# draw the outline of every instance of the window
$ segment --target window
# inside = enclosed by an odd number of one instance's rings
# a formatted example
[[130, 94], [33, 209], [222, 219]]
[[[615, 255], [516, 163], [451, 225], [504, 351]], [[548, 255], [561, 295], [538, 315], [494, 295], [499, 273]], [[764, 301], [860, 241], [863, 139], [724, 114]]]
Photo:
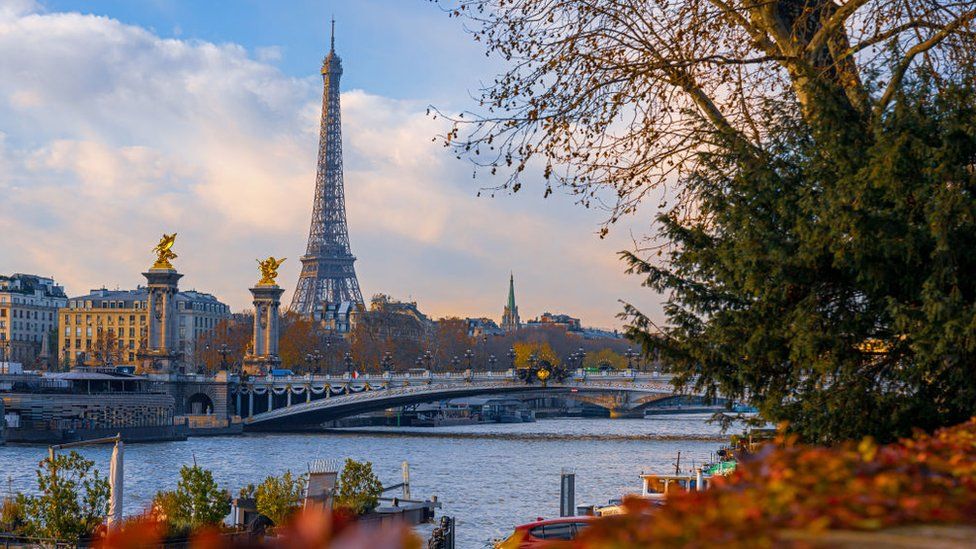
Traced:
[[575, 538], [575, 532], [574, 523], [566, 522], [568, 523], [561, 523], [549, 524], [536, 527], [530, 530], [530, 535], [536, 538], [550, 540], [571, 540]]
[[81, 327], [76, 325], [75, 332], [76, 337], [80, 337], [81, 335]]
[[66, 336], [70, 336], [71, 333], [70, 326], [65, 326], [64, 331], [64, 335]]
[[7, 309], [0, 309], [0, 317], [4, 317], [3, 318], [7, 317]]

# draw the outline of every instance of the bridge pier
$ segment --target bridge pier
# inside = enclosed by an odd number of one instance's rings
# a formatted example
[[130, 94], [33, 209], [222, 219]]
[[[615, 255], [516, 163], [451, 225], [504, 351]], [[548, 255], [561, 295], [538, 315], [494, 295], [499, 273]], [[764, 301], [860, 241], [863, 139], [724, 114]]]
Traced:
[[286, 387], [286, 407], [290, 407], [292, 404], [292, 392], [290, 387]]
[[311, 400], [311, 387], [308, 385], [305, 386], [306, 399], [306, 403], [309, 403]]
[[273, 410], [273, 388], [269, 386], [267, 393], [268, 393], [267, 410], [269, 412]]

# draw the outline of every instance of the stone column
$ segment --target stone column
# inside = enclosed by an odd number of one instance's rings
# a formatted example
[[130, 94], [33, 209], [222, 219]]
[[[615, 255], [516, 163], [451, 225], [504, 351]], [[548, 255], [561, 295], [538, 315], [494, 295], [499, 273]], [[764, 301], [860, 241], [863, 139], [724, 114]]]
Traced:
[[252, 346], [251, 353], [244, 358], [245, 372], [254, 375], [265, 375], [270, 369], [278, 367], [281, 361], [278, 355], [279, 325], [279, 316], [280, 298], [284, 290], [276, 285], [259, 285], [251, 288], [255, 313]]
[[180, 367], [176, 338], [177, 332], [177, 316], [175, 308], [175, 298], [178, 291], [178, 281], [183, 275], [171, 268], [153, 268], [143, 274], [147, 280], [147, 309], [148, 318], [146, 347], [140, 350], [139, 357], [144, 371], [155, 373], [170, 373], [179, 371]]

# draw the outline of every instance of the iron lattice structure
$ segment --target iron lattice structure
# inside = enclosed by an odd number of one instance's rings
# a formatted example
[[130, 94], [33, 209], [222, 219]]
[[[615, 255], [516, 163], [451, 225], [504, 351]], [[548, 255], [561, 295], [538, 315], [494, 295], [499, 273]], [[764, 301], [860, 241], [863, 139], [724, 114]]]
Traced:
[[355, 257], [351, 254], [346, 217], [343, 178], [339, 86], [342, 73], [341, 61], [334, 48], [334, 22], [330, 53], [325, 57], [321, 71], [324, 85], [320, 129], [320, 137], [314, 203], [306, 253], [301, 259], [302, 269], [290, 308], [293, 312], [307, 316], [314, 316], [324, 311], [326, 304], [335, 304], [346, 301], [362, 305], [363, 300], [354, 267]]

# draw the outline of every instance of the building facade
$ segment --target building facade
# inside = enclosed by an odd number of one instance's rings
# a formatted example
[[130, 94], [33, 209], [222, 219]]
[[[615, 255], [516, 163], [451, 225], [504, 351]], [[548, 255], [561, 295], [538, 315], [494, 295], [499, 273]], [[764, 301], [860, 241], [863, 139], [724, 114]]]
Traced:
[[514, 286], [514, 275], [511, 273], [507, 302], [504, 308], [501, 325], [501, 328], [506, 332], [512, 332], [518, 330], [521, 326], [518, 308], [515, 301]]
[[576, 332], [582, 331], [581, 320], [566, 314], [554, 314], [549, 312], [545, 312], [536, 319], [526, 322], [526, 327], [539, 327], [556, 326], [565, 328], [567, 331]]
[[57, 285], [52, 278], [19, 273], [8, 276], [0, 276], [0, 361], [20, 362], [30, 367], [52, 367], [56, 354], [53, 350], [51, 338], [57, 327], [59, 309], [65, 306], [67, 299], [63, 287]]
[[[103, 364], [134, 364], [140, 351], [147, 345], [148, 331], [148, 290], [144, 286], [133, 290], [118, 290], [96, 289], [86, 295], [67, 299], [67, 306], [59, 311], [59, 356], [62, 364], [71, 367], [84, 363]], [[212, 295], [191, 290], [177, 293], [175, 300], [176, 322], [176, 345], [184, 364], [193, 364], [196, 341], [202, 336], [212, 332], [221, 321], [230, 318], [230, 308]]]

